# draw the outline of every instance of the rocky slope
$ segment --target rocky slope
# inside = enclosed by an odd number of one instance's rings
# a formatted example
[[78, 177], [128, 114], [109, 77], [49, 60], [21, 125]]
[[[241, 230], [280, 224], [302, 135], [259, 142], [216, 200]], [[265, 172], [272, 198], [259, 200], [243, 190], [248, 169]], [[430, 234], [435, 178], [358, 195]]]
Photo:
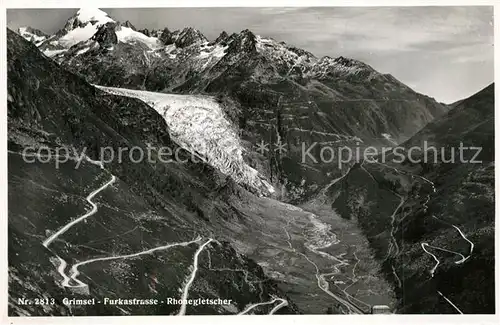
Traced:
[[[132, 314], [176, 314], [181, 312], [180, 305], [136, 306], [102, 306], [68, 307], [61, 304], [62, 297], [95, 298], [180, 298], [185, 291], [191, 297], [233, 299], [230, 305], [187, 306], [187, 314], [233, 314], [242, 312], [252, 305], [280, 299], [272, 303], [253, 306], [250, 313], [270, 313], [282, 301], [288, 301], [275, 312], [295, 313], [297, 308], [255, 262], [236, 252], [221, 235], [217, 235], [201, 209], [211, 198], [207, 196], [208, 188], [218, 188], [223, 177], [203, 164], [194, 165], [122, 161], [102, 165], [97, 160], [100, 146], [118, 147], [175, 146], [160, 115], [140, 101], [105, 94], [42, 56], [34, 46], [8, 30], [9, 215], [9, 312], [13, 315], [109, 315]], [[56, 168], [55, 161], [26, 163], [21, 155], [24, 148], [47, 148], [42, 158], [60, 148], [67, 148], [90, 157], [79, 161], [70, 160]], [[19, 304], [18, 298], [43, 297], [56, 299], [56, 304], [41, 306]], [[56, 231], [86, 212], [88, 216], [58, 236], [48, 246], [47, 238], [57, 235]], [[69, 268], [79, 266], [80, 277]], [[96, 211], [89, 210], [89, 204], [96, 206]], [[65, 274], [68, 278], [73, 273], [71, 280], [65, 283]], [[187, 287], [190, 276], [195, 280]], [[63, 268], [61, 260], [69, 265]]]
[[[187, 280], [197, 264], [196, 274], [189, 290], [189, 298], [225, 298], [234, 300], [230, 306], [187, 306], [186, 314], [285, 313], [364, 313], [375, 303], [393, 305], [392, 288], [379, 274], [366, 240], [353, 224], [255, 194], [203, 161], [191, 162], [189, 151], [181, 150], [177, 161], [165, 163], [143, 161], [136, 163], [127, 156], [121, 161], [115, 159], [102, 165], [97, 161], [101, 148], [112, 148], [115, 153], [121, 148], [169, 147], [175, 151], [181, 145], [170, 135], [177, 125], [169, 126], [158, 112], [141, 101], [102, 92], [43, 56], [36, 48], [8, 30], [9, 212], [9, 248], [10, 314], [15, 315], [49, 315], [176, 314], [180, 312], [179, 305], [163, 305], [159, 308], [102, 306], [66, 308], [60, 302], [63, 297], [154, 298], [180, 297], [186, 290]], [[71, 159], [64, 163], [27, 163], [22, 160], [22, 150], [31, 147], [49, 147], [39, 159], [61, 147], [76, 151], [72, 156], [85, 154], [89, 159]], [[53, 298], [59, 303], [43, 307], [20, 305], [17, 298], [34, 296]]]
[[[383, 268], [386, 275], [395, 285], [398, 299], [398, 311], [404, 313], [494, 313], [495, 307], [494, 278], [494, 108], [494, 86], [490, 85], [478, 93], [460, 102], [446, 115], [432, 122], [405, 143], [405, 147], [422, 146], [424, 141], [438, 148], [437, 155], [430, 149], [428, 160], [416, 163], [407, 159], [401, 164], [392, 163], [364, 163], [356, 165], [347, 177], [328, 193], [332, 207], [344, 217], [356, 220], [374, 247], [378, 259], [384, 261]], [[470, 161], [476, 154], [476, 150], [465, 152], [463, 156], [468, 162], [460, 162], [459, 146], [461, 142], [467, 147], [481, 147], [481, 153], [475, 157], [476, 163]], [[422, 153], [411, 154], [413, 159], [424, 158]], [[451, 157], [456, 159], [453, 164]]]

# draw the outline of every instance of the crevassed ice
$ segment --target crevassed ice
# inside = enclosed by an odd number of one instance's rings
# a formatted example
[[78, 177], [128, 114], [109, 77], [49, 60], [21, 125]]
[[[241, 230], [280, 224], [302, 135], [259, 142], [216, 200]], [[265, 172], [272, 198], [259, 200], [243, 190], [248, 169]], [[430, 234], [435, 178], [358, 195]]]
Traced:
[[249, 186], [262, 194], [269, 194], [275, 191], [273, 187], [259, 175], [258, 171], [246, 164], [243, 158], [243, 148], [237, 135], [230, 122], [226, 119], [221, 107], [213, 98], [208, 96], [168, 94], [111, 87], [95, 86], [109, 93], [140, 99], [150, 105], [162, 115], [170, 129], [171, 136], [181, 147], [206, 159], [207, 163], [214, 167], [224, 174], [231, 177], [235, 182]]

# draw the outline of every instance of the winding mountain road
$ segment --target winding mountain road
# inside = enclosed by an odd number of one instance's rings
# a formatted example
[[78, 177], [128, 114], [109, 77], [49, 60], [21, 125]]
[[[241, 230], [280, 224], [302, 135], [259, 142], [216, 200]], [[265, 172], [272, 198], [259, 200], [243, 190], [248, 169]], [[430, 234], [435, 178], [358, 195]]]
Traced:
[[[122, 255], [116, 255], [91, 259], [75, 264], [71, 267], [70, 274], [71, 274], [67, 281], [68, 282], [63, 283], [63, 286], [68, 287], [83, 287], [88, 286], [77, 278], [80, 274], [78, 267], [92, 263], [112, 260], [121, 259], [128, 259], [144, 255], [153, 253], [157, 251], [166, 250], [173, 247], [186, 246], [199, 242], [203, 238], [199, 237], [191, 241], [174, 243], [169, 244], [157, 247], [143, 251], [135, 253]], [[69, 284], [70, 279], [78, 283], [78, 285], [73, 285]]]
[[203, 249], [214, 239], [209, 238], [206, 242], [202, 244], [194, 254], [193, 267], [192, 271], [189, 277], [188, 278], [183, 290], [182, 291], [182, 298], [181, 296], [182, 302], [181, 307], [178, 313], [178, 315], [185, 315], [186, 311], [187, 297], [188, 299], [189, 290], [191, 286], [195, 279], [198, 268], [198, 261], [200, 253], [204, 250]]
[[[474, 243], [466, 237], [459, 227], [454, 224], [449, 223], [443, 220], [438, 218], [433, 214], [431, 217], [450, 226], [457, 230], [460, 235], [470, 246], [468, 257], [458, 252], [440, 247], [433, 246], [426, 242], [422, 242], [421, 245], [422, 250], [428, 255], [436, 262], [434, 266], [429, 271], [431, 278], [433, 278], [437, 269], [441, 263], [440, 259], [438, 259], [436, 255], [430, 252], [429, 249], [433, 249], [446, 252], [460, 257], [460, 260], [453, 262], [458, 265], [463, 263], [469, 259], [472, 255], [474, 248]], [[437, 193], [436, 187], [434, 183], [428, 179], [422, 176], [399, 170], [395, 168], [382, 163], [376, 162], [376, 163], [395, 170], [396, 172], [411, 175], [411, 177], [415, 177], [420, 179], [429, 184], [432, 189], [432, 193], [427, 195], [425, 202], [422, 205], [424, 209], [425, 213], [429, 208], [428, 204], [431, 198], [431, 194]], [[461, 310], [450, 300], [439, 291], [436, 292], [441, 296], [456, 310], [461, 314], [463, 314]]]
[[266, 302], [257, 303], [249, 305], [248, 307], [238, 314], [239, 315], [244, 315], [246, 314], [255, 308], [261, 306], [266, 305], [273, 304], [277, 301], [281, 302], [269, 312], [269, 315], [271, 315], [278, 310], [283, 307], [288, 305], [288, 301], [281, 298], [275, 298], [270, 301]]
[[437, 291], [439, 295], [443, 297], [454, 309], [458, 311], [458, 313], [463, 314], [463, 312], [452, 302], [445, 296], [439, 291]]
[[99, 193], [115, 182], [117, 178], [113, 174], [110, 180], [97, 189], [92, 192], [86, 197], [86, 201], [92, 206], [91, 210], [83, 215], [75, 219], [61, 228], [43, 242], [43, 246], [47, 247], [58, 237], [63, 234], [72, 227], [76, 224], [93, 215], [98, 211], [98, 206], [91, 200]]

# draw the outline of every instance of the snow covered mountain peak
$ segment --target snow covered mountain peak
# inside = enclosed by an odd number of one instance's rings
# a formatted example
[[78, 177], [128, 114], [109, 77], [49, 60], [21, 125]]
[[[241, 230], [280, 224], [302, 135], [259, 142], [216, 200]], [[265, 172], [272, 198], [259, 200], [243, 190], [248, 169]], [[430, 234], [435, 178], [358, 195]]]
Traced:
[[186, 28], [172, 32], [166, 27], [160, 34], [159, 38], [164, 45], [168, 45], [175, 44], [177, 47], [182, 48], [188, 47], [194, 44], [199, 44], [203, 43], [208, 42], [207, 38], [198, 30], [194, 28], [190, 27], [186, 27]]
[[195, 43], [202, 43], [208, 41], [204, 35], [198, 30], [191, 27], [187, 27], [182, 30], [179, 34], [175, 42], [178, 47], [186, 47], [191, 45]]
[[130, 27], [125, 27], [125, 24], [117, 28], [115, 33], [116, 33], [119, 42], [128, 43], [142, 43], [146, 45], [153, 50], [161, 47], [161, 42], [155, 37], [149, 37], [141, 33], [136, 31]]
[[48, 37], [48, 35], [37, 29], [32, 28], [32, 27], [27, 26], [25, 27], [21, 27], [18, 29], [18, 33], [24, 38], [29, 41], [33, 43], [37, 46], [40, 46]]
[[257, 52], [263, 55], [272, 61], [277, 63], [286, 69], [283, 71], [287, 76], [293, 73], [297, 73], [301, 74], [307, 71], [317, 60], [312, 54], [306, 51], [297, 49], [296, 47], [289, 46], [284, 42], [278, 42], [271, 38], [265, 38], [260, 36], [256, 36], [256, 46]]
[[81, 8], [71, 17], [67, 20], [65, 25], [63, 29], [56, 34], [63, 35], [69, 33], [73, 31], [78, 34], [84, 34], [83, 30], [89, 31], [91, 30], [95, 30], [99, 27], [109, 22], [115, 22], [107, 13], [99, 9], [95, 8]]
[[75, 18], [79, 21], [83, 23], [87, 23], [90, 22], [93, 24], [97, 24], [101, 25], [106, 23], [109, 22], [114, 22], [114, 20], [110, 18], [108, 14], [105, 12], [97, 8], [80, 8], [76, 14]]
[[100, 26], [110, 23], [116, 22], [108, 16], [108, 14], [101, 10], [96, 8], [80, 8], [75, 15], [68, 19], [63, 29], [54, 35], [50, 45], [54, 48], [59, 49], [66, 49], [80, 42], [87, 41], [96, 33]]
[[219, 43], [225, 41], [229, 36], [226, 31], [222, 31], [218, 37], [214, 40], [214, 43]]
[[[130, 21], [126, 21], [122, 23], [114, 20], [105, 12], [96, 8], [80, 8], [72, 17], [68, 19], [64, 27], [55, 34], [40, 41], [37, 45], [44, 54], [50, 57], [60, 57], [68, 53], [72, 53], [79, 55], [86, 52], [90, 49], [95, 49], [104, 48], [108, 50], [112, 49], [114, 44], [120, 43], [118, 42], [133, 44], [139, 43], [153, 50], [161, 46], [161, 42], [155, 37], [151, 37], [142, 33], [137, 31]], [[26, 38], [31, 36], [24, 32]], [[98, 44], [91, 42], [95, 40]], [[67, 51], [73, 47], [72, 51]]]
[[[258, 35], [248, 29], [230, 35], [223, 31], [214, 41], [209, 41], [197, 28], [189, 27], [173, 31], [166, 27], [159, 30], [136, 29], [129, 21], [121, 22], [113, 20], [107, 13], [99, 9], [81, 8], [67, 21], [66, 26], [57, 33], [44, 39], [24, 32], [25, 37], [35, 43], [43, 53], [59, 62], [77, 62], [87, 56], [96, 56], [101, 58], [100, 53], [114, 53], [112, 57], [119, 59], [126, 55], [128, 62], [134, 62], [137, 68], [168, 64], [179, 72], [175, 77], [181, 83], [188, 82], [188, 87], [197, 87], [202, 88], [208, 84], [209, 80], [231, 72], [228, 67], [239, 65], [251, 70], [252, 78], [264, 83], [275, 82], [284, 78], [299, 79], [325, 79], [343, 77], [368, 80], [379, 75], [374, 69], [359, 61], [343, 57], [324, 57], [320, 59], [307, 51], [271, 38]], [[185, 77], [193, 75], [187, 71], [208, 74], [204, 77], [187, 81]], [[126, 68], [134, 72], [136, 68]]]
[[341, 56], [339, 56], [332, 61], [339, 65], [346, 67], [355, 68], [357, 68], [367, 70], [373, 70], [371, 67], [364, 63], [358, 60]]
[[318, 78], [325, 78], [333, 76], [356, 76], [368, 79], [370, 79], [378, 74], [373, 68], [366, 64], [360, 61], [351, 58], [347, 58], [342, 56], [335, 58], [328, 56], [324, 56], [316, 63], [310, 73], [312, 75]]
[[230, 45], [231, 52], [235, 52], [254, 53], [256, 50], [256, 45], [257, 39], [256, 35], [249, 30], [245, 29], [238, 34], [234, 33], [225, 40], [226, 43]]

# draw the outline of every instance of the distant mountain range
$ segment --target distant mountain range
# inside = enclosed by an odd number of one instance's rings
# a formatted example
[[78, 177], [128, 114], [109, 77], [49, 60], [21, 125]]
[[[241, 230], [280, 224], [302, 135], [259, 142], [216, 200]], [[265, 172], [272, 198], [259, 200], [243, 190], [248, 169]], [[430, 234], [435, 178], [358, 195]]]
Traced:
[[[37, 45], [40, 50], [70, 71], [74, 72], [93, 84], [142, 90], [175, 93], [193, 93], [214, 95], [234, 107], [228, 114], [243, 131], [242, 139], [255, 144], [262, 140], [275, 143], [278, 137], [287, 145], [288, 155], [282, 163], [274, 158], [265, 172], [278, 187], [283, 187], [286, 192], [308, 192], [322, 179], [327, 183], [322, 171], [311, 174], [312, 169], [300, 163], [300, 142], [313, 143], [328, 143], [334, 141], [351, 146], [361, 142], [365, 145], [391, 145], [404, 141], [433, 119], [445, 113], [449, 108], [428, 97], [415, 92], [390, 75], [379, 73], [368, 65], [356, 60], [340, 57], [334, 59], [329, 57], [318, 58], [306, 51], [269, 38], [262, 37], [247, 30], [229, 35], [223, 31], [216, 40], [210, 41], [198, 30], [189, 28], [172, 32], [167, 29], [150, 31], [138, 30], [129, 22], [122, 23], [114, 20], [102, 10], [79, 10], [58, 32]], [[246, 150], [259, 158], [254, 148], [246, 146]], [[301, 199], [296, 194], [290, 194], [288, 200]]]
[[[265, 97], [277, 92], [282, 94], [286, 102], [294, 103], [314, 100], [328, 106], [347, 101], [351, 103], [354, 118], [361, 109], [370, 120], [348, 121], [342, 116], [331, 116], [338, 121], [334, 128], [337, 133], [344, 133], [348, 135], [362, 135], [366, 138], [381, 137], [381, 133], [390, 134], [397, 141], [407, 138], [432, 119], [443, 114], [447, 108], [428, 97], [415, 92], [390, 75], [380, 73], [365, 63], [344, 57], [332, 58], [328, 57], [318, 58], [309, 52], [272, 39], [259, 36], [247, 30], [229, 35], [224, 31], [215, 40], [209, 41], [200, 31], [190, 27], [171, 32], [168, 28], [161, 30], [138, 30], [128, 21], [122, 23], [114, 20], [101, 10], [81, 9], [56, 34], [49, 36], [42, 42], [37, 37], [36, 44], [42, 52], [71, 70], [82, 75], [90, 82], [105, 86], [119, 86], [156, 91], [227, 93], [233, 96], [241, 92], [254, 89], [255, 96]], [[263, 89], [256, 90], [252, 83], [258, 83]], [[32, 33], [20, 33], [30, 40]], [[360, 122], [360, 128], [352, 122]]]

